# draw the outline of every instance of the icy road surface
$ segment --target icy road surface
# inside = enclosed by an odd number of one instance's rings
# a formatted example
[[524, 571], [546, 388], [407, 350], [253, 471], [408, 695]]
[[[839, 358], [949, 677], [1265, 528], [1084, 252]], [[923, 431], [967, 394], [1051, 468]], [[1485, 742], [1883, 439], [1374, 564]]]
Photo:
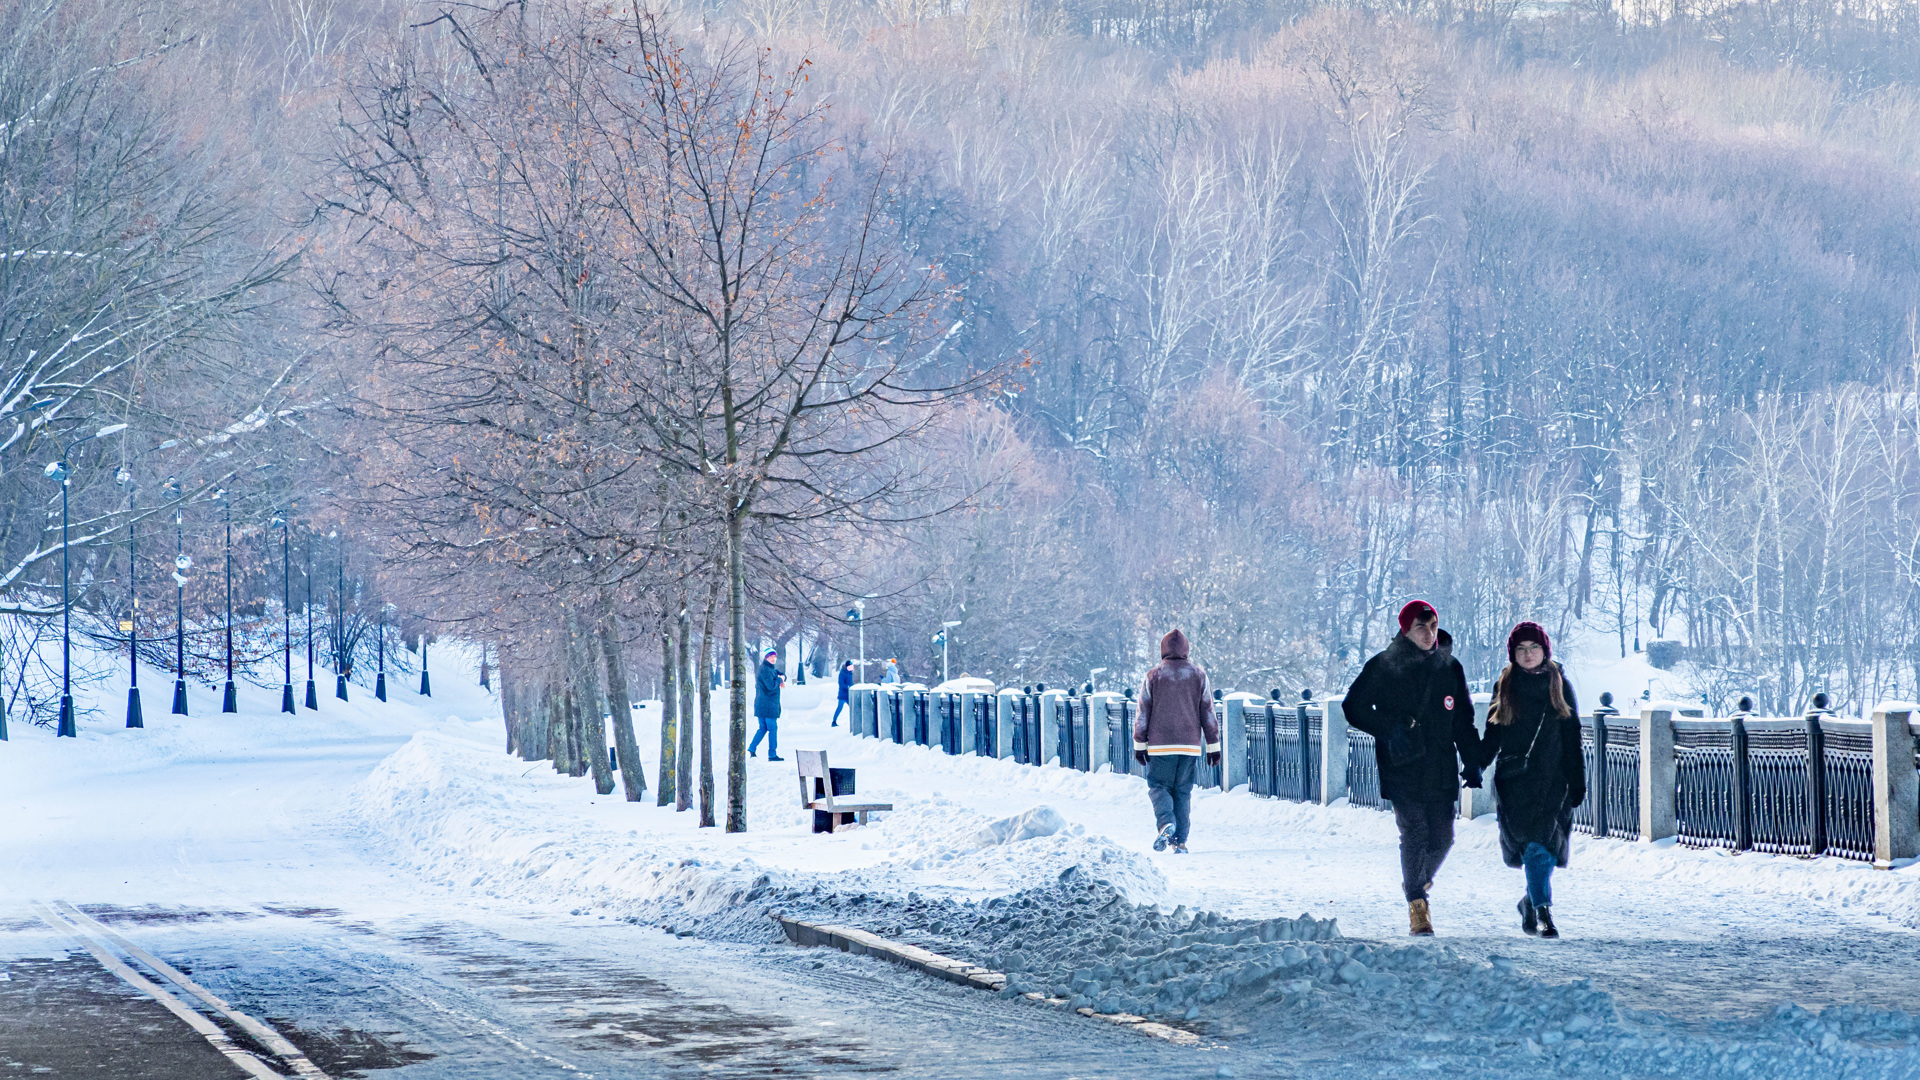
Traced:
[[[695, 829], [694, 815], [594, 795], [590, 783], [504, 756], [493, 700], [447, 671], [432, 701], [405, 692], [282, 718], [275, 690], [243, 689], [241, 715], [222, 718], [204, 690], [190, 719], [151, 710], [148, 730], [125, 732], [105, 708], [74, 741], [17, 729], [0, 760], [0, 1075], [239, 1076], [238, 1070], [33, 915], [34, 900], [72, 901], [291, 1038], [329, 1074], [392, 1077], [767, 1075], [1119, 1076], [1628, 1075], [1920, 1076], [1913, 1015], [1920, 1007], [1920, 880], [1836, 861], [1711, 854], [1583, 838], [1555, 885], [1564, 941], [1534, 942], [1511, 926], [1521, 876], [1499, 864], [1490, 818], [1467, 824], [1436, 889], [1437, 944], [1407, 948], [1388, 815], [1210, 793], [1195, 798], [1194, 855], [1154, 855], [1141, 782], [879, 744], [827, 728], [830, 685], [791, 689], [781, 746], [828, 747], [834, 765], [858, 767], [860, 793], [900, 807], [875, 827], [813, 837], [797, 808], [790, 764], [751, 763], [750, 834]], [[960, 989], [869, 960], [775, 943], [763, 911], [795, 896], [868, 927], [988, 955], [978, 903], [1050, 887], [1070, 867], [1162, 912], [1216, 911], [1231, 919], [1336, 918], [1348, 941], [1309, 954], [1255, 1005], [1233, 995], [1200, 1008], [1203, 1049], [1179, 1048], [1042, 1005]], [[1590, 1001], [1588, 1012], [1541, 1020], [1540, 1001]], [[1264, 956], [1220, 948], [1218, 970], [1244, 970]], [[1350, 960], [1374, 974], [1340, 976]]]

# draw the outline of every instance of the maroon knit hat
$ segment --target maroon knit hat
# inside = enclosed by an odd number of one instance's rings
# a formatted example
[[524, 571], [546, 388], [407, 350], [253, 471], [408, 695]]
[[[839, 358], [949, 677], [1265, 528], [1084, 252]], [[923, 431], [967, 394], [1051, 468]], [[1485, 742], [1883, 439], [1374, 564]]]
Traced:
[[1412, 600], [1401, 609], [1398, 618], [1399, 628], [1402, 633], [1407, 632], [1416, 621], [1424, 621], [1430, 619], [1437, 619], [1437, 611], [1429, 602], [1422, 600]]
[[1515, 662], [1514, 654], [1518, 645], [1524, 642], [1533, 642], [1539, 644], [1543, 651], [1545, 660], [1552, 660], [1552, 648], [1549, 636], [1543, 627], [1533, 621], [1523, 621], [1515, 626], [1509, 633], [1507, 648], [1510, 662]]

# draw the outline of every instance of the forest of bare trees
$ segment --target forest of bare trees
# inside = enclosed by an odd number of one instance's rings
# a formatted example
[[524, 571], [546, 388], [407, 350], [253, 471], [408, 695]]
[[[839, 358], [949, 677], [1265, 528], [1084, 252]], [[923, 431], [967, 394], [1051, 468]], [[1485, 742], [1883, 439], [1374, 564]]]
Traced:
[[[743, 784], [715, 806], [715, 769], [744, 770], [745, 704], [714, 695], [710, 671], [744, 682], [762, 644], [797, 644], [812, 662], [853, 654], [850, 602], [865, 597], [867, 652], [933, 675], [945, 620], [955, 668], [1017, 684], [1138, 671], [1164, 625], [1181, 623], [1222, 686], [1338, 688], [1390, 634], [1392, 611], [1413, 592], [1439, 605], [1473, 679], [1492, 675], [1506, 626], [1525, 617], [1620, 652], [1679, 641], [1691, 680], [1718, 706], [1743, 693], [1786, 711], [1824, 690], [1845, 708], [1920, 689], [1920, 87], [1920, 20], [1894, 0], [1455, 1], [728, 0], [724, 3], [189, 1], [132, 12], [90, 0], [34, 0], [0, 12], [0, 583], [7, 707], [45, 720], [43, 679], [21, 650], [59, 608], [59, 489], [43, 468], [68, 461], [77, 606], [101, 641], [126, 617], [150, 637], [173, 628], [175, 540], [204, 569], [233, 510], [250, 660], [270, 655], [282, 600], [276, 513], [290, 523], [291, 605], [337, 627], [342, 668], [387, 620], [413, 649], [437, 635], [485, 645], [498, 667], [513, 752], [744, 829]], [[662, 775], [644, 776], [627, 702], [663, 698]], [[216, 594], [185, 573], [196, 671], [210, 663]], [[595, 752], [611, 716], [619, 773]]]

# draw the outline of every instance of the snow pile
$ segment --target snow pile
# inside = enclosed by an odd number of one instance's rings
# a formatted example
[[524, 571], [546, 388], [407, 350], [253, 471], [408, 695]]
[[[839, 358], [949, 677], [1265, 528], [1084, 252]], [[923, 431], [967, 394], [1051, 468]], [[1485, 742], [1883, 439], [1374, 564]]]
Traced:
[[1082, 871], [1141, 901], [1156, 901], [1168, 891], [1166, 881], [1148, 859], [1066, 820], [1051, 807], [1039, 806], [999, 821], [936, 796], [896, 795], [896, 811], [878, 816], [874, 824], [829, 835], [811, 833], [811, 819], [787, 786], [758, 775], [749, 791], [750, 834], [692, 829], [694, 815], [626, 804], [620, 795], [581, 798], [584, 780], [555, 776], [548, 765], [519, 762], [456, 735], [424, 730], [376, 767], [352, 795], [351, 808], [370, 839], [390, 857], [433, 880], [492, 896], [602, 913], [733, 940], [764, 939], [774, 932], [764, 901], [775, 890], [825, 882], [835, 895], [875, 892], [899, 896], [921, 887], [982, 896], [1054, 880], [1066, 869]]

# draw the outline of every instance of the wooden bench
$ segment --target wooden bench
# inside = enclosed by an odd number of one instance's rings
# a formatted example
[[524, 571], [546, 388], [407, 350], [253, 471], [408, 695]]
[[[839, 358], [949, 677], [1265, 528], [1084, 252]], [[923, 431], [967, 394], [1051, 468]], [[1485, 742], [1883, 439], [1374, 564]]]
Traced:
[[856, 802], [845, 797], [854, 794], [853, 769], [830, 769], [825, 750], [794, 750], [803, 807], [814, 811], [814, 832], [834, 832], [838, 826], [855, 823], [866, 824], [868, 812], [892, 811], [892, 803]]

